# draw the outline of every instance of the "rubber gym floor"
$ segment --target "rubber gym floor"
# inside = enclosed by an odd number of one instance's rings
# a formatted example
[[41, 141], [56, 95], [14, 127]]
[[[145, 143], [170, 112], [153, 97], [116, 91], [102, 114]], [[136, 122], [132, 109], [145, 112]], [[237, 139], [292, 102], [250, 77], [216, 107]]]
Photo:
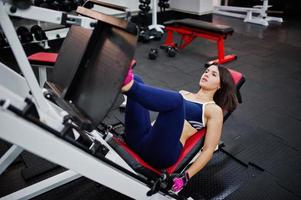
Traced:
[[[186, 197], [190, 196], [196, 199], [225, 199], [229, 200], [240, 199], [248, 200], [271, 199], [301, 199], [301, 138], [300, 134], [301, 126], [301, 28], [300, 19], [286, 19], [282, 25], [273, 24], [266, 28], [256, 25], [244, 23], [242, 20], [214, 15], [213, 22], [232, 26], [236, 32], [225, 40], [225, 49], [226, 53], [236, 54], [239, 59], [224, 65], [245, 74], [246, 82], [241, 89], [243, 101], [229, 118], [224, 125], [222, 139], [224, 147], [215, 153], [208, 165], [197, 175], [193, 178], [181, 194]], [[143, 77], [147, 84], [170, 89], [196, 91], [198, 87], [198, 83], [205, 62], [215, 57], [217, 53], [215, 43], [200, 39], [196, 39], [192, 44], [180, 52], [173, 58], [168, 57], [163, 50], [159, 50], [159, 57], [155, 60], [148, 60], [148, 53], [151, 47], [159, 47], [164, 41], [153, 41], [147, 44], [139, 43], [136, 52], [137, 66], [134, 71]], [[0, 197], [6, 195], [31, 184], [65, 170], [25, 151], [21, 157], [0, 176]], [[64, 199], [68, 200], [77, 199], [129, 199], [121, 194], [84, 178], [80, 178], [75, 181], [34, 198], [35, 199]], [[105, 122], [123, 121], [123, 115], [116, 107], [107, 118]], [[0, 140], [0, 154], [1, 156], [10, 145]], [[27, 48], [27, 53], [35, 51]], [[152, 118], [156, 118], [156, 113], [152, 113]], [[40, 171], [48, 171], [38, 176]], [[2, 52], [1, 60], [5, 60]]]

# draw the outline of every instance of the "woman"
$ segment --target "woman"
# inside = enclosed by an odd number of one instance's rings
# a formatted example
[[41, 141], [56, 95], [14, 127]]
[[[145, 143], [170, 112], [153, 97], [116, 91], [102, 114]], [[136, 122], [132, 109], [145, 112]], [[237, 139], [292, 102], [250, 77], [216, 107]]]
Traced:
[[[202, 169], [210, 160], [216, 147], [219, 143], [221, 135], [223, 122], [223, 110], [234, 110], [237, 103], [235, 95], [235, 87], [230, 72], [225, 68], [215, 65], [211, 65], [203, 74], [199, 82], [200, 89], [197, 93], [193, 93], [185, 91], [176, 92], [157, 88], [145, 85], [139, 76], [134, 76], [131, 68], [126, 78], [122, 90], [127, 97], [127, 101], [125, 119], [125, 134], [126, 143], [149, 164], [160, 169], [167, 168], [176, 162], [181, 151], [187, 139], [203, 127], [206, 127], [206, 135], [202, 152], [193, 164], [182, 174], [173, 179], [173, 190], [176, 192], [182, 189], [190, 178]], [[154, 124], [151, 125], [149, 110], [159, 112], [158, 116]]]

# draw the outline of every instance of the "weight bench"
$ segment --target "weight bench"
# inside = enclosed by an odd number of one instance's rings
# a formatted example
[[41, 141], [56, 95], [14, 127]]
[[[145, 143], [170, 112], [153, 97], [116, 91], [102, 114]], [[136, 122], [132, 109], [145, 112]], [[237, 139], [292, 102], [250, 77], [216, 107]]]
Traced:
[[[183, 49], [187, 46], [196, 38], [202, 38], [218, 42], [217, 43], [218, 57], [216, 60], [211, 61], [211, 63], [217, 63], [222, 64], [233, 60], [238, 57], [235, 55], [225, 55], [224, 50], [224, 39], [226, 39], [228, 35], [232, 35], [234, 31], [232, 27], [224, 25], [215, 24], [199, 20], [186, 18], [188, 19], [174, 20], [168, 21], [164, 23], [167, 33], [167, 37], [162, 47], [166, 46], [176, 47], [179, 49]], [[181, 39], [180, 44], [175, 43], [173, 37], [174, 32], [181, 35]]]
[[[180, 173], [193, 159], [201, 149], [203, 145], [207, 129], [203, 128], [196, 133], [187, 140], [185, 144], [178, 160], [175, 164], [166, 169], [157, 169], [153, 167], [144, 161], [133, 151], [129, 148], [122, 138], [115, 136], [111, 137], [108, 141], [110, 145], [130, 166], [137, 172], [152, 180], [157, 180], [159, 185], [166, 180], [167, 176], [173, 173]], [[241, 95], [240, 95], [239, 91], [241, 87], [244, 83], [245, 79], [241, 73], [234, 70], [229, 69], [237, 89], [238, 102], [242, 103]], [[224, 117], [224, 121], [229, 117], [230, 113], [225, 112]], [[149, 194], [150, 195], [158, 191], [153, 187]]]
[[40, 87], [43, 87], [44, 84], [47, 80], [47, 68], [53, 68], [54, 65], [57, 59], [57, 53], [42, 52], [38, 52], [28, 56], [28, 59], [31, 65], [37, 67], [38, 67], [39, 77], [39, 81]]

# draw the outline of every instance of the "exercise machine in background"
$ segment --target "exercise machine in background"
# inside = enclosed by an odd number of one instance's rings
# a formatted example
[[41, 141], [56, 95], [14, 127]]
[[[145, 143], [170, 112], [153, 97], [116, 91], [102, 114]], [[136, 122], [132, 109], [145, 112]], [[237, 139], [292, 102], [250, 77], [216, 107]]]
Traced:
[[268, 9], [273, 6], [269, 5], [268, 4], [268, 0], [262, 0], [264, 4], [260, 5], [256, 5], [252, 7], [244, 7], [228, 6], [226, 1], [225, 6], [215, 6], [214, 13], [217, 14], [234, 17], [244, 19], [244, 22], [247, 22], [262, 25], [264, 26], [268, 26], [271, 21], [276, 21], [274, 22], [283, 23], [283, 19], [279, 17], [272, 17], [267, 15]]

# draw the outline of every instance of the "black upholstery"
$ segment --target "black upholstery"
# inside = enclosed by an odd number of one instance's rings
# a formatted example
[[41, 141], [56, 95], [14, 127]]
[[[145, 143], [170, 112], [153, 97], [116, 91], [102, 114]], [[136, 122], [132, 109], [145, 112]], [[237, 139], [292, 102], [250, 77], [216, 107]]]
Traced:
[[211, 23], [199, 20], [187, 18], [185, 19], [168, 21], [163, 24], [166, 26], [183, 26], [187, 27], [201, 30], [211, 32], [218, 34], [229, 35], [229, 34], [231, 35], [234, 31], [232, 27], [224, 25], [216, 24]]

